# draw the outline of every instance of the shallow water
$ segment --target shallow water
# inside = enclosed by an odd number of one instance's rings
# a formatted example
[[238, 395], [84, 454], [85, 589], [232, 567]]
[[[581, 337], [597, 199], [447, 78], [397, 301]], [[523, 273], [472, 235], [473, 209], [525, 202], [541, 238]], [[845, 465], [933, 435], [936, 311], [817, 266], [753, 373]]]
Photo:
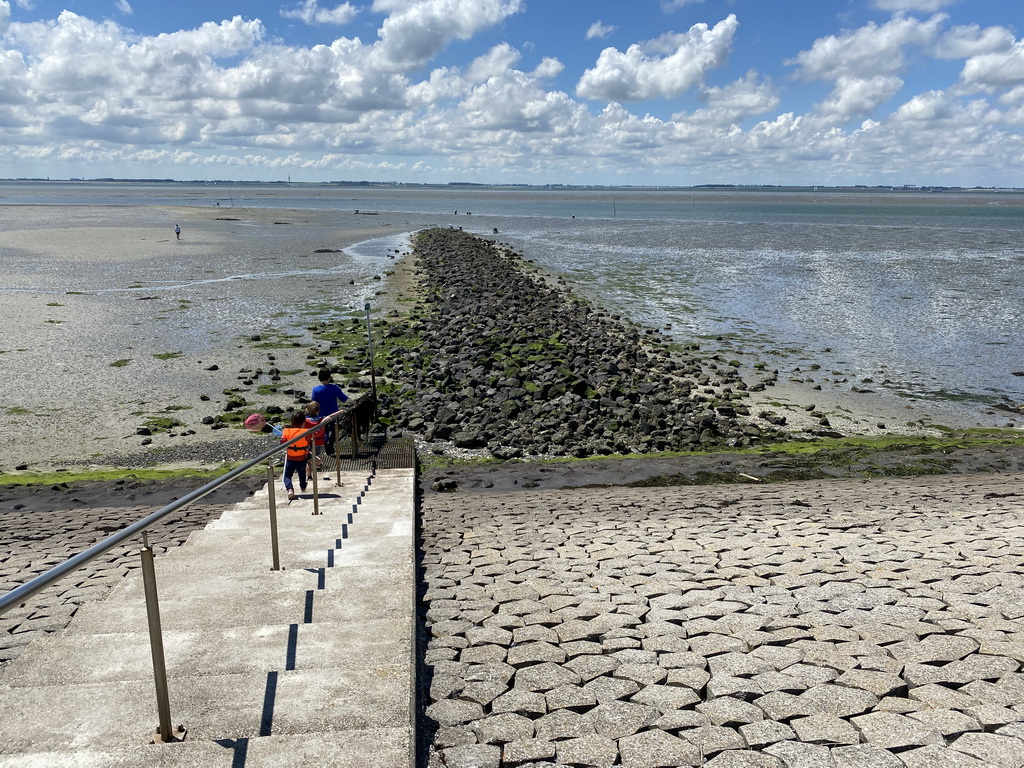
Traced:
[[[821, 375], [857, 383], [865, 380], [894, 395], [932, 398], [971, 408], [1024, 402], [1024, 351], [1018, 335], [1024, 319], [1024, 195], [1011, 193], [858, 192], [854, 193], [618, 190], [503, 190], [464, 188], [387, 188], [158, 185], [144, 187], [0, 184], [0, 203], [59, 204], [73, 216], [76, 202], [125, 206], [124, 222], [139, 218], [139, 205], [244, 206], [332, 211], [350, 217], [354, 210], [379, 213], [364, 220], [404, 224], [410, 231], [426, 226], [461, 226], [514, 244], [528, 259], [565, 276], [577, 290], [633, 320], [667, 330], [676, 340], [710, 339], [709, 343], [785, 369], [821, 365]], [[375, 287], [364, 282], [403, 241], [397, 236], [368, 241], [316, 265], [293, 258], [297, 227], [238, 227], [238, 238], [199, 265], [173, 262], [148, 265], [126, 274], [116, 266], [90, 266], [91, 291], [124, 291], [139, 282], [149, 290], [228, 301], [231, 310], [222, 313], [214, 300], [192, 319], [209, 328], [228, 324], [247, 329], [290, 308], [280, 295], [302, 290], [307, 308], [339, 302], [347, 311], [359, 308]], [[65, 289], [71, 285], [60, 264], [27, 265], [10, 289], [31, 287], [32, 268], [41, 281]], [[329, 237], [329, 230], [304, 227], [303, 242]], [[347, 279], [363, 284], [360, 290], [344, 290]]]

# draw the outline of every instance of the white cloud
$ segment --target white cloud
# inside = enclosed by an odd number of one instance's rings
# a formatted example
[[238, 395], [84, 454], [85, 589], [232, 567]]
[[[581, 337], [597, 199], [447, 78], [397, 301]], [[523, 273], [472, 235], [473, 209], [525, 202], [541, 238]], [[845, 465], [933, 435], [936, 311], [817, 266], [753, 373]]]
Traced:
[[842, 121], [855, 117], [861, 117], [869, 114], [878, 107], [887, 102], [897, 94], [903, 85], [903, 80], [894, 76], [878, 75], [868, 78], [845, 76], [839, 77], [831, 94], [820, 106], [822, 112], [826, 115]]
[[420, 69], [454, 40], [467, 40], [480, 31], [496, 24], [524, 8], [521, 0], [374, 0], [373, 11], [389, 13], [378, 32], [379, 40], [374, 49], [372, 65], [389, 71], [408, 72]]
[[0, 36], [6, 34], [9, 26], [11, 10], [8, 0], [0, 0]]
[[858, 29], [824, 37], [815, 41], [810, 50], [801, 51], [796, 57], [786, 63], [798, 65], [797, 75], [806, 80], [832, 80], [842, 76], [866, 78], [881, 75], [897, 74], [905, 68], [904, 49], [912, 45], [925, 45], [935, 39], [945, 16], [937, 15], [925, 22], [905, 17], [897, 17], [880, 26], [872, 23]]
[[1015, 42], [1014, 33], [1003, 27], [987, 27], [983, 29], [976, 25], [954, 27], [941, 37], [935, 46], [934, 53], [938, 58], [951, 59], [962, 58], [1006, 51], [1012, 48]]
[[929, 122], [948, 119], [951, 115], [951, 105], [947, 95], [941, 91], [935, 90], [916, 95], [898, 109], [893, 116], [895, 120], [904, 121]]
[[133, 15], [133, 9], [128, 0], [117, 0], [116, 7], [122, 14], [129, 15]]
[[612, 47], [604, 49], [594, 67], [585, 71], [576, 88], [576, 95], [588, 99], [625, 102], [674, 97], [701, 83], [707, 71], [722, 64], [730, 49], [738, 23], [735, 15], [730, 15], [710, 29], [707, 24], [696, 24], [686, 33], [669, 33], [655, 40], [632, 45], [624, 53]]
[[607, 39], [615, 30], [617, 27], [603, 24], [600, 20], [596, 20], [587, 30], [585, 38], [588, 40], [595, 39]]
[[320, 8], [317, 0], [305, 0], [302, 4], [294, 8], [284, 9], [280, 11], [281, 16], [285, 18], [297, 19], [308, 25], [322, 24], [343, 25], [350, 23], [359, 13], [359, 9], [347, 2], [331, 8]]
[[724, 87], [714, 87], [703, 89], [702, 98], [709, 106], [690, 115], [674, 115], [673, 120], [680, 122], [688, 122], [727, 126], [732, 125], [747, 117], [766, 113], [777, 108], [781, 101], [773, 86], [767, 82], [760, 82], [756, 72], [750, 71], [742, 78]]
[[548, 79], [556, 77], [564, 70], [564, 64], [556, 58], [546, 56], [531, 74], [532, 77], [540, 79]]
[[1003, 52], [989, 53], [971, 57], [965, 63], [961, 76], [961, 83], [976, 89], [988, 90], [1005, 87], [1013, 87], [1024, 84], [1024, 39]]

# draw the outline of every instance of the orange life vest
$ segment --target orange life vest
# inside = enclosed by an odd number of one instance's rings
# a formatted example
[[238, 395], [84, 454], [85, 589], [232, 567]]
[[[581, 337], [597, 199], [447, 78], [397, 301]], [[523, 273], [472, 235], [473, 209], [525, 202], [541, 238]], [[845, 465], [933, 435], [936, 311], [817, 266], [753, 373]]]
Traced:
[[[287, 459], [294, 461], [303, 461], [307, 459], [307, 450], [309, 442], [309, 436], [287, 447]], [[287, 442], [288, 440], [305, 431], [305, 427], [290, 427], [282, 429], [282, 442]]]

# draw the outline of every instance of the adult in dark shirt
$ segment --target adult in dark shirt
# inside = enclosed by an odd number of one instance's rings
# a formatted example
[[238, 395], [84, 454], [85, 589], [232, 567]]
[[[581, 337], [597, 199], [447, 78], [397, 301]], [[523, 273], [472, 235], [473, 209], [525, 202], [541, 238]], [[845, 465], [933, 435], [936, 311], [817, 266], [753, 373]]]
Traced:
[[[348, 400], [347, 396], [339, 386], [332, 381], [332, 372], [325, 368], [319, 371], [318, 376], [319, 384], [312, 389], [312, 400], [320, 404], [319, 415], [325, 419], [339, 410], [339, 402], [344, 402]], [[333, 422], [326, 426], [326, 443], [328, 451], [333, 451], [335, 436], [335, 423]]]

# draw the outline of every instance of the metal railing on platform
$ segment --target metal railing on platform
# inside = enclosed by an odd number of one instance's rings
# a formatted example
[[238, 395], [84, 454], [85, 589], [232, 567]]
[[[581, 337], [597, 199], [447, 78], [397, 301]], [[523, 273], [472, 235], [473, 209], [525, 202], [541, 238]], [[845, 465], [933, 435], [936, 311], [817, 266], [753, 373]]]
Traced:
[[[166, 517], [199, 500], [262, 463], [267, 462], [272, 570], [281, 570], [277, 530], [276, 477], [274, 458], [294, 444], [308, 439], [311, 449], [308, 455], [315, 456], [312, 435], [331, 423], [337, 424], [334, 455], [337, 484], [341, 486], [342, 446], [341, 432], [345, 426], [350, 427], [352, 460], [357, 457], [359, 450], [359, 412], [374, 408], [373, 397], [364, 396], [353, 401], [350, 407], [329, 416], [315, 426], [307, 429], [145, 517], [133, 523], [26, 583], [0, 596], [0, 615], [25, 603], [28, 599], [141, 533], [143, 546], [140, 552], [156, 690], [159, 726], [154, 741], [165, 743], [181, 740], [185, 734], [172, 728], [153, 553], [148, 540], [147, 531]], [[318, 467], [315, 459], [311, 462], [314, 510], [313, 515], [319, 515]]]

